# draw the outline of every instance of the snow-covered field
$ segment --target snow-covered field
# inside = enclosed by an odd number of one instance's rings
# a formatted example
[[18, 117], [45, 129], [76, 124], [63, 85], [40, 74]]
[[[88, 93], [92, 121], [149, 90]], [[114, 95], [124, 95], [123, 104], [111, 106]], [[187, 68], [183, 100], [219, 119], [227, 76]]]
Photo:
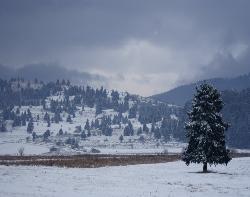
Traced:
[[79, 196], [97, 197], [101, 196], [114, 197], [132, 196], [139, 197], [155, 196], [159, 197], [178, 196], [200, 196], [204, 197], [209, 196], [230, 196], [235, 197], [246, 196], [250, 196], [250, 158], [238, 158], [232, 160], [228, 166], [222, 166], [212, 167], [213, 173], [204, 174], [198, 172], [203, 168], [199, 165], [192, 165], [188, 167], [181, 161], [162, 164], [134, 165], [130, 166], [106, 167], [93, 169], [78, 169], [50, 167], [0, 166], [0, 196], [7, 197], [30, 197], [42, 196], [64, 197], [68, 196], [72, 197]]

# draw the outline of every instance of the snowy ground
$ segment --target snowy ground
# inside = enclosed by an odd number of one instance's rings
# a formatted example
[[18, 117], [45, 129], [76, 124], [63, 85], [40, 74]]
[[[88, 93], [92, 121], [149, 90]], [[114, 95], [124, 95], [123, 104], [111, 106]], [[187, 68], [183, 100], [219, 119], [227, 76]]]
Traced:
[[101, 196], [114, 197], [132, 196], [139, 197], [155, 196], [159, 197], [176, 196], [214, 196], [212, 197], [221, 196], [250, 196], [250, 158], [238, 158], [232, 160], [228, 166], [219, 166], [212, 168], [213, 172], [207, 174], [197, 173], [201, 169], [201, 165], [193, 165], [188, 167], [181, 161], [163, 164], [140, 165], [117, 167], [108, 167], [93, 169], [78, 169], [50, 167], [28, 167], [22, 166], [14, 167], [0, 166], [0, 196], [11, 197], [47, 196], [60, 197], [69, 196], [73, 197], [77, 196], [82, 197], [82, 196], [95, 197]]

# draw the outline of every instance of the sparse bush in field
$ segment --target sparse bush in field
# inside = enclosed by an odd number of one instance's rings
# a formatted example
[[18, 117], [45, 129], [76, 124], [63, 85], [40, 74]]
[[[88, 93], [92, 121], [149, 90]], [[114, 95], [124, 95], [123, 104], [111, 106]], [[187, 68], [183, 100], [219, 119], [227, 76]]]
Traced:
[[71, 148], [76, 149], [80, 148], [79, 147], [78, 140], [77, 142], [76, 138], [71, 138], [69, 137], [65, 142], [66, 144], [71, 145]]
[[163, 151], [163, 154], [168, 154], [169, 153], [168, 149], [165, 148]]
[[24, 147], [20, 147], [18, 150], [18, 154], [19, 156], [23, 156], [24, 154]]
[[93, 148], [92, 148], [90, 152], [93, 153], [100, 153], [101, 151], [97, 149]]
[[74, 149], [79, 149], [79, 146], [78, 141], [75, 141], [75, 143], [71, 145], [71, 148]]
[[80, 126], [76, 126], [75, 129], [74, 133], [75, 132], [76, 133], [81, 133], [82, 132], [82, 128], [81, 125]]
[[27, 136], [26, 139], [26, 143], [30, 141], [30, 136]]
[[58, 148], [54, 146], [53, 145], [50, 149], [50, 152], [53, 152], [58, 151]]
[[57, 147], [58, 146], [62, 146], [63, 144], [64, 143], [60, 140], [56, 142]]

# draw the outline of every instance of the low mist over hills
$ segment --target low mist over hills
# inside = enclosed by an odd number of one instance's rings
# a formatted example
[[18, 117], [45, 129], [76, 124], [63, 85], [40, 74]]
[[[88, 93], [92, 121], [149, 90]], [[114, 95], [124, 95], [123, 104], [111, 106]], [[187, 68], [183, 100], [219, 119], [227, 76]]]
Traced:
[[45, 81], [45, 82], [54, 81], [57, 79], [62, 80], [62, 79], [69, 80], [74, 84], [82, 85], [83, 84], [89, 84], [93, 86], [96, 86], [107, 85], [107, 81], [105, 77], [100, 75], [92, 74], [85, 72], [79, 72], [75, 70], [70, 70], [60, 66], [56, 64], [45, 64], [41, 63], [39, 64], [34, 64], [26, 65], [20, 68], [16, 69], [10, 68], [6, 66], [2, 65], [0, 65], [0, 78], [6, 79], [15, 78], [20, 77], [18, 78], [23, 78], [27, 80], [32, 80], [36, 78]]
[[[178, 87], [166, 92], [160, 94], [154, 95], [151, 97], [162, 102], [170, 103], [182, 106], [188, 101], [191, 100], [193, 95], [195, 91], [195, 87], [205, 81], [198, 81], [198, 82], [181, 86]], [[228, 90], [233, 90], [240, 91], [246, 88], [250, 87], [250, 74], [246, 74], [246, 75], [239, 76], [234, 78], [217, 78], [204, 80], [207, 82], [213, 85], [218, 89], [221, 91]]]

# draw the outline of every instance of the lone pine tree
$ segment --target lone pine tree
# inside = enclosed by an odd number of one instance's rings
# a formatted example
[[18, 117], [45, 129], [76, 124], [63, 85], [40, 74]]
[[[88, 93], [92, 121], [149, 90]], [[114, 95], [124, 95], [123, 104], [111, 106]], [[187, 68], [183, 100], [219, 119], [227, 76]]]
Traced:
[[185, 128], [187, 131], [187, 136], [189, 143], [182, 156], [182, 160], [188, 165], [191, 163], [203, 163], [203, 172], [207, 172], [207, 164], [213, 165], [222, 164], [227, 164], [231, 159], [229, 155], [229, 150], [226, 149], [225, 142], [225, 136], [224, 132], [228, 129], [228, 124], [224, 122], [220, 113], [223, 107], [223, 103], [219, 92], [209, 84], [205, 83], [196, 88], [197, 92], [194, 97], [192, 104], [192, 110], [188, 114], [189, 120], [190, 121], [186, 122]]

